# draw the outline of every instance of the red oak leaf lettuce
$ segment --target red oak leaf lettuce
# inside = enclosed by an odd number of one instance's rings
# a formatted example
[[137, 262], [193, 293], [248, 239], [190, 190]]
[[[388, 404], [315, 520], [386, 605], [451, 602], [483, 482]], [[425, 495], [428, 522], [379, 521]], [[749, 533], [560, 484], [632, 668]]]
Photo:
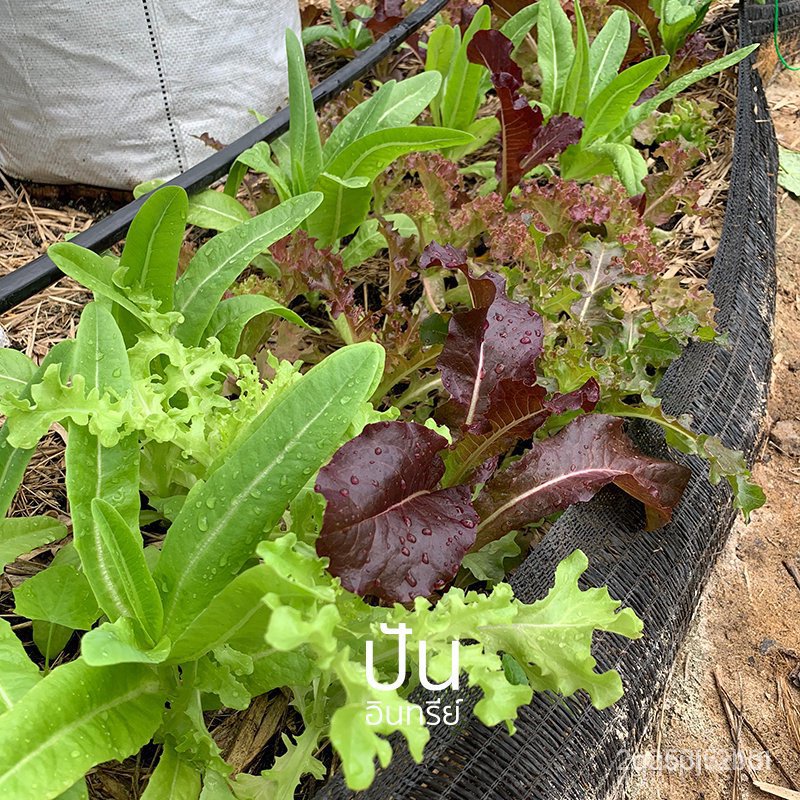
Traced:
[[488, 68], [500, 105], [497, 115], [501, 125], [502, 154], [498, 166], [498, 177], [503, 197], [516, 185], [527, 171], [551, 158], [579, 140], [583, 127], [583, 121], [566, 114], [551, 118], [545, 126], [541, 108], [532, 107], [526, 97], [520, 93], [523, 83], [522, 70], [511, 58], [514, 46], [510, 39], [498, 30], [482, 30], [475, 33], [467, 48], [467, 59]]
[[469, 486], [437, 489], [445, 469], [440, 453], [448, 444], [446, 439], [423, 425], [399, 422], [381, 422], [366, 426], [361, 434], [340, 448], [327, 466], [320, 470], [316, 488], [327, 500], [322, 529], [316, 544], [318, 555], [330, 558], [329, 571], [340, 578], [344, 587], [360, 595], [373, 595], [385, 601], [406, 603], [417, 596], [428, 596], [454, 578], [464, 556], [474, 542], [477, 517], [471, 504]]
[[668, 521], [688, 482], [690, 471], [681, 465], [653, 458], [638, 451], [623, 430], [623, 420], [611, 416], [598, 414], [579, 417], [554, 436], [538, 442], [518, 461], [494, 476], [486, 485], [476, 500], [476, 508], [481, 519], [476, 543], [478, 547], [513, 530], [566, 508], [573, 503], [588, 501], [604, 486], [613, 483], [645, 504], [649, 528], [656, 528]]

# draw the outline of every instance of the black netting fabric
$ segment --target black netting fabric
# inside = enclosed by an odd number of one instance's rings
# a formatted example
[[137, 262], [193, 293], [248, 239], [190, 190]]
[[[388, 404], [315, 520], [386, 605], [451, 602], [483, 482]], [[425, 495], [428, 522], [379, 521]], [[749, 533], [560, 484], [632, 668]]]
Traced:
[[[608, 635], [597, 637], [594, 652], [600, 669], [619, 669], [625, 686], [625, 698], [604, 712], [595, 711], [583, 697], [563, 702], [543, 694], [521, 711], [514, 737], [501, 726], [489, 729], [470, 717], [469, 710], [479, 696], [464, 690], [460, 726], [434, 726], [423, 765], [415, 764], [399, 740], [395, 740], [395, 756], [389, 768], [379, 772], [370, 790], [352, 794], [338, 775], [317, 795], [332, 800], [356, 797], [365, 800], [587, 800], [611, 797], [623, 787], [632, 754], [646, 733], [711, 568], [728, 535], [735, 516], [728, 485], [711, 486], [702, 460], [672, 453], [672, 457], [691, 467], [694, 476], [673, 521], [661, 530], [643, 533], [640, 507], [613, 489], [565, 513], [510, 580], [518, 596], [528, 602], [546, 595], [557, 563], [578, 547], [588, 555], [591, 566], [584, 579], [585, 586], [608, 585], [612, 595], [634, 609], [645, 622], [645, 638], [634, 642]], [[772, 354], [771, 332], [775, 292], [774, 266], [777, 148], [761, 82], [752, 55], [740, 65], [734, 156], [724, 228], [710, 279], [719, 310], [718, 321], [729, 334], [730, 348], [692, 344], [667, 372], [658, 390], [668, 413], [692, 413], [697, 430], [720, 436], [727, 445], [744, 451], [752, 462], [761, 440]], [[769, 38], [772, 29], [774, 6], [744, 5], [740, 10], [740, 37], [742, 44]], [[800, 29], [800, 0], [780, 3], [780, 26], [787, 34]], [[654, 454], [665, 451], [662, 438], [644, 424], [632, 431], [642, 446]], [[413, 698], [421, 703], [433, 696], [419, 693]]]

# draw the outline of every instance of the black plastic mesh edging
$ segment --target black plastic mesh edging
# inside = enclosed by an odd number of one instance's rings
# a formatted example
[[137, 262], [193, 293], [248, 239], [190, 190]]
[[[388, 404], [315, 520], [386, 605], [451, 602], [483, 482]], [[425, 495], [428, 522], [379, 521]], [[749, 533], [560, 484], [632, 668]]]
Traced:
[[[655, 532], [642, 532], [641, 508], [618, 491], [603, 491], [593, 502], [569, 508], [511, 578], [517, 596], [528, 602], [547, 594], [557, 563], [579, 547], [588, 555], [590, 567], [583, 580], [585, 586], [608, 585], [612, 595], [634, 609], [645, 622], [645, 638], [634, 642], [610, 635], [597, 636], [594, 652], [600, 669], [618, 668], [625, 686], [625, 697], [610, 709], [598, 713], [582, 697], [559, 703], [550, 695], [539, 695], [520, 713], [514, 737], [501, 726], [486, 728], [468, 713], [480, 695], [470, 689], [457, 695], [464, 699], [459, 726], [433, 726], [423, 765], [415, 765], [398, 736], [393, 739], [396, 754], [389, 768], [379, 771], [370, 790], [354, 795], [337, 775], [318, 795], [326, 800], [490, 800], [587, 800], [610, 797], [622, 788], [634, 751], [645, 735], [715, 558], [724, 544], [735, 517], [728, 485], [711, 486], [702, 460], [673, 453], [672, 457], [692, 468], [693, 477], [671, 524]], [[743, 450], [752, 463], [760, 444], [772, 355], [771, 327], [774, 314], [775, 274], [774, 262], [777, 146], [760, 79], [751, 56], [740, 64], [733, 163], [723, 231], [710, 278], [719, 311], [717, 320], [730, 337], [730, 348], [693, 343], [668, 370], [658, 389], [667, 413], [692, 413], [697, 430], [720, 436], [726, 445]], [[774, 5], [740, 7], [740, 42], [744, 44], [765, 39], [770, 35]], [[781, 32], [800, 30], [800, 0], [781, 1]], [[649, 426], [639, 424], [633, 432], [640, 444], [652, 453], [664, 452], [663, 439]], [[433, 696], [417, 692], [413, 699], [423, 702]]]

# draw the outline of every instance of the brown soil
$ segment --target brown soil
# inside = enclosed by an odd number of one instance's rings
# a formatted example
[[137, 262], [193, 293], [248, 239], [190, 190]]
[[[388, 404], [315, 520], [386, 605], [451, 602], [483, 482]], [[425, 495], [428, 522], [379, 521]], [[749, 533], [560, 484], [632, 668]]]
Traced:
[[[753, 473], [767, 494], [767, 504], [753, 515], [751, 524], [738, 523], [718, 561], [689, 636], [679, 658], [652, 737], [641, 750], [645, 754], [661, 754], [653, 769], [639, 769], [628, 793], [629, 800], [711, 800], [778, 797], [800, 800], [800, 504], [797, 500], [800, 483], [800, 451], [790, 447], [781, 439], [783, 449], [772, 439]], [[800, 231], [800, 201], [781, 191], [778, 224], [778, 285], [774, 369], [769, 408], [770, 422], [789, 421], [800, 433], [800, 386], [796, 374], [800, 367], [800, 251], [797, 246]], [[784, 72], [771, 82], [768, 92], [779, 138], [784, 146], [800, 145], [800, 74]], [[698, 752], [713, 755], [738, 751], [751, 755], [740, 767], [719, 769], [709, 762], [697, 767]], [[774, 784], [768, 792], [754, 787], [754, 780]], [[722, 699], [726, 692], [730, 700], [726, 716]], [[677, 757], [683, 759], [683, 768], [678, 768]]]

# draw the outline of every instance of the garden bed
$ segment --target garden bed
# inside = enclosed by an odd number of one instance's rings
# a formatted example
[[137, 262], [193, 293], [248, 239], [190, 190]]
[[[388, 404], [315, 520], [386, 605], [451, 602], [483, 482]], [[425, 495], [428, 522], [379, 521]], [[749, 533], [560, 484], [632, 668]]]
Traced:
[[[606, 490], [591, 504], [572, 507], [551, 526], [526, 560], [512, 570], [511, 582], [517, 597], [529, 602], [543, 596], [556, 566], [578, 547], [590, 556], [586, 585], [604, 585], [646, 620], [648, 635], [643, 644], [623, 645], [617, 636], [600, 636], [594, 651], [600, 669], [620, 669], [629, 694], [609, 712], [594, 712], [581, 700], [558, 706], [541, 694], [520, 710], [516, 738], [464, 718], [457, 727], [436, 726], [422, 766], [415, 766], [400, 746], [391, 769], [379, 772], [371, 791], [376, 798], [397, 794], [404, 797], [472, 797], [488, 776], [482, 796], [506, 795], [512, 786], [527, 796], [583, 797], [615, 786], [625, 765], [617, 757], [620, 735], [637, 742], [648, 723], [653, 686], [662, 684], [680, 633], [687, 622], [711, 558], [729, 528], [733, 512], [730, 491], [708, 485], [700, 458], [679, 456], [693, 471], [686, 497], [668, 526], [646, 534], [638, 532], [642, 524], [641, 507]], [[765, 177], [770, 155], [769, 124], [754, 125], [741, 98], [753, 92], [750, 72], [743, 69], [739, 80], [738, 151], [732, 185], [742, 193], [729, 198], [727, 226], [710, 280], [717, 293], [718, 321], [730, 338], [729, 347], [691, 342], [686, 353], [667, 370], [660, 391], [671, 414], [692, 411], [697, 429], [752, 454], [756, 445], [769, 359], [771, 223], [771, 194]], [[325, 336], [300, 334], [283, 322], [272, 332], [271, 348], [278, 356], [326, 364], [322, 356], [347, 342], [371, 337], [358, 328], [361, 321], [400, 298], [411, 305], [428, 301], [437, 310], [447, 298], [436, 291], [456, 291], [454, 282], [429, 283], [410, 274], [401, 293], [378, 277], [394, 270], [407, 253], [388, 236], [390, 261], [374, 257], [341, 276], [335, 273], [304, 288], [305, 298], [291, 305], [307, 322], [326, 328]], [[276, 692], [236, 716], [224, 710], [208, 720], [235, 769], [266, 769], [279, 751], [277, 738], [266, 740], [284, 728], [297, 737], [302, 734], [297, 715], [289, 714], [283, 693]], [[702, 289], [715, 248], [713, 217], [689, 218], [676, 213], [667, 217], [673, 234], [666, 252], [685, 292]], [[412, 398], [406, 420], [426, 418], [436, 376], [428, 373], [428, 382], [390, 383], [386, 391], [400, 405]], [[714, 176], [700, 203], [717, 209], [726, 166], [723, 142], [703, 166], [705, 176]], [[440, 162], [420, 160], [396, 168], [386, 179], [387, 186], [432, 167], [433, 176]], [[664, 457], [666, 451], [653, 430], [632, 426], [633, 438], [648, 452]], [[407, 213], [416, 222], [421, 241], [420, 214], [436, 217], [418, 191], [416, 218], [407, 199], [390, 213]], [[254, 270], [244, 281], [249, 290], [269, 294], [269, 272]], [[309, 302], [309, 294], [317, 293], [334, 309], [337, 302], [348, 327], [333, 325], [318, 297]], [[262, 183], [245, 178], [245, 204], [259, 201]], [[118, 779], [100, 771], [90, 778], [90, 785], [107, 787]], [[159, 542], [164, 533], [156, 526], [145, 530], [145, 543]], [[589, 751], [597, 754], [576, 774], [575, 758]], [[465, 712], [478, 698], [475, 692], [461, 693]], [[30, 317], [24, 313], [9, 326], [13, 336]], [[472, 252], [476, 267], [486, 266], [485, 249]], [[127, 780], [137, 781], [143, 765], [138, 758]], [[499, 154], [494, 144], [478, 152], [482, 159]], [[43, 566], [51, 549], [40, 551], [32, 563]], [[335, 783], [327, 792], [336, 797], [346, 791]], [[427, 251], [443, 265], [450, 255]], [[308, 265], [315, 256], [305, 248], [299, 250]], [[760, 197], [758, 218], [753, 218], [753, 197]], [[466, 179], [462, 191], [474, 191], [474, 178]], [[551, 373], [551, 386], [565, 390]], [[66, 651], [68, 658], [76, 653], [75, 642]], [[270, 722], [262, 727], [255, 722], [265, 716]], [[272, 253], [280, 265], [282, 256], [279, 250]], [[732, 283], [747, 290], [729, 291]], [[462, 575], [464, 586], [475, 581]], [[375, 595], [377, 583], [365, 593]], [[30, 506], [16, 506], [21, 514]]]

